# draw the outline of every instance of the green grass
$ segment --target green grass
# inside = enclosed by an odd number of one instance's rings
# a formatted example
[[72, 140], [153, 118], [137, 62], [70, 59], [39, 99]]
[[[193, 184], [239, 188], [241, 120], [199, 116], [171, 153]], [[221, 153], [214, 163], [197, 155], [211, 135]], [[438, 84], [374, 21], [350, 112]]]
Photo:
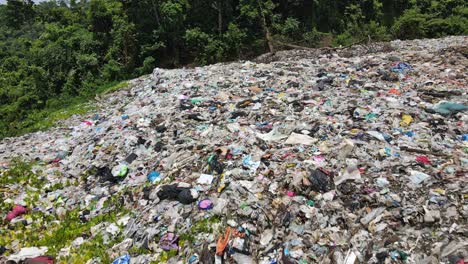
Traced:
[[56, 126], [58, 121], [67, 119], [75, 115], [83, 115], [98, 109], [94, 103], [94, 96], [97, 94], [107, 94], [128, 87], [128, 81], [124, 81], [122, 82], [113, 82], [99, 86], [94, 92], [88, 95], [85, 95], [78, 97], [63, 99], [53, 99], [48, 101], [48, 106], [41, 110], [32, 111], [25, 119], [15, 123], [15, 129], [10, 130], [5, 136], [17, 136], [28, 133], [39, 131], [43, 131], [55, 126]]
[[124, 88], [128, 87], [129, 83], [126, 81], [122, 81], [124, 82], [113, 82], [100, 86], [96, 89], [96, 94], [106, 94], [114, 92]]
[[221, 222], [221, 220], [219, 216], [212, 216], [208, 218], [205, 218], [193, 224], [188, 232], [185, 233], [180, 235], [179, 240], [179, 246], [183, 246], [185, 242], [191, 243], [195, 242], [195, 236], [199, 234], [204, 233], [210, 234], [214, 232], [219, 233], [220, 233], [220, 230], [215, 230], [214, 227]]
[[[78, 207], [74, 209], [67, 211], [64, 218], [60, 219], [54, 214], [50, 214], [42, 212], [31, 212], [23, 218], [27, 219], [30, 218], [33, 222], [29, 225], [25, 225], [18, 223], [9, 228], [3, 227], [0, 233], [0, 244], [9, 246], [15, 241], [19, 242], [18, 247], [47, 246], [48, 250], [47, 254], [55, 256], [59, 253], [60, 249], [70, 245], [72, 241], [81, 236], [86, 235], [90, 235], [91, 228], [102, 222], [116, 223], [119, 218], [129, 212], [123, 208], [116, 208], [108, 213], [104, 214], [98, 215], [86, 222], [81, 221], [79, 217], [81, 211]], [[98, 256], [102, 259], [109, 260], [106, 251], [111, 246], [122, 241], [124, 237], [118, 236], [105, 245], [100, 236], [96, 237], [88, 241], [72, 254], [76, 259], [70, 258], [67, 260], [74, 260], [73, 263], [79, 263], [85, 257], [89, 257], [85, 262], [91, 258]]]
[[[118, 192], [110, 197], [103, 208], [112, 208], [109, 212], [98, 215], [85, 222], [80, 219], [80, 212], [86, 209], [92, 210], [97, 202], [92, 203], [86, 208], [74, 207], [76, 208], [68, 208], [62, 203], [57, 200], [53, 203], [55, 209], [63, 205], [67, 210], [64, 216], [60, 217], [54, 213], [50, 213], [44, 210], [31, 210], [21, 217], [30, 223], [19, 222], [11, 225], [5, 222], [0, 225], [0, 244], [8, 248], [7, 255], [14, 253], [17, 249], [25, 247], [42, 246], [48, 247], [48, 255], [56, 256], [62, 248], [67, 247], [78, 237], [85, 235], [90, 236], [90, 229], [101, 222], [116, 223], [119, 218], [131, 212], [118, 201], [123, 192]], [[33, 172], [32, 167], [39, 164], [35, 162], [28, 162], [15, 157], [8, 169], [0, 171], [0, 183], [3, 199], [0, 200], [0, 208], [2, 212], [8, 212], [14, 207], [14, 203], [5, 202], [12, 192], [23, 192], [27, 195], [24, 200], [28, 208], [41, 208], [45, 209], [47, 205], [42, 202], [45, 197], [46, 191], [55, 190], [63, 188], [72, 183], [60, 183], [48, 186], [39, 168]], [[123, 236], [119, 235], [111, 239], [108, 243], [104, 243], [103, 237], [99, 234], [87, 241], [77, 249], [72, 249], [71, 254], [63, 263], [83, 263], [92, 258], [99, 257], [103, 263], [111, 263], [106, 250], [123, 240]], [[18, 190], [11, 189], [15, 183], [19, 183]], [[11, 245], [16, 245], [13, 249]]]
[[112, 246], [123, 241], [123, 237], [124, 236], [120, 235], [112, 239], [106, 244], [102, 235], [97, 235], [92, 239], [88, 240], [77, 248], [72, 248], [69, 257], [60, 258], [58, 263], [76, 264], [80, 264], [85, 263], [89, 260], [98, 258], [100, 260], [99, 263], [111, 263], [113, 260], [108, 256], [107, 250]]
[[41, 188], [45, 183], [45, 179], [32, 171], [32, 167], [34, 166], [35, 162], [28, 162], [21, 159], [21, 158], [16, 157], [11, 160], [9, 169], [4, 171], [0, 171], [0, 188], [7, 188], [8, 185], [15, 184], [37, 188]]
[[[61, 248], [69, 246], [79, 236], [91, 236], [90, 229], [102, 222], [116, 223], [119, 218], [131, 212], [122, 205], [119, 198], [124, 195], [129, 195], [134, 192], [141, 192], [144, 185], [124, 188], [110, 197], [104, 203], [104, 208], [113, 208], [109, 212], [98, 215], [83, 223], [80, 218], [80, 212], [87, 209], [92, 211], [98, 201], [91, 202], [86, 208], [77, 207], [68, 209], [64, 216], [60, 218], [57, 214], [44, 211], [30, 211], [22, 217], [29, 220], [30, 224], [17, 223], [8, 227], [8, 223], [3, 223], [0, 229], [0, 244], [8, 248], [7, 255], [13, 253], [19, 248], [37, 246], [48, 246], [48, 255], [57, 256]], [[18, 189], [18, 191], [27, 193], [25, 200], [28, 208], [40, 207], [44, 209], [45, 205], [40, 201], [45, 197], [45, 191], [61, 189], [72, 184], [71, 182], [59, 183], [47, 186], [47, 182], [43, 179], [40, 168], [33, 172], [33, 167], [40, 165], [36, 162], [28, 162], [17, 158], [12, 161], [8, 170], [1, 171], [0, 183], [4, 186], [9, 186], [14, 183], [23, 183], [19, 186], [34, 186], [35, 189], [27, 190]], [[97, 234], [78, 247], [71, 249], [69, 256], [59, 259], [59, 263], [85, 263], [91, 259], [99, 259], [99, 263], [110, 263], [109, 248], [116, 244], [121, 242], [124, 238], [121, 233], [106, 243], [101, 233]], [[185, 233], [180, 235], [179, 244], [181, 248], [192, 246], [199, 234], [221, 234], [221, 218], [217, 216], [209, 216], [193, 223], [189, 230]], [[178, 255], [176, 250], [162, 252], [154, 263], [166, 263], [170, 259]], [[127, 251], [133, 256], [152, 253], [144, 248], [139, 248], [134, 246]], [[5, 203], [3, 199], [0, 203], [1, 210], [7, 212], [15, 205], [11, 203]], [[53, 204], [55, 209], [64, 205], [56, 200]], [[11, 248], [12, 244], [17, 244], [16, 248]], [[83, 175], [82, 181], [87, 177]]]
[[20, 133], [28, 133], [38, 131], [42, 131], [55, 126], [58, 121], [67, 119], [75, 115], [83, 115], [91, 111], [97, 109], [92, 104], [88, 103], [73, 103], [63, 108], [54, 110], [46, 109], [34, 113], [28, 116], [28, 120], [24, 121], [24, 128]]

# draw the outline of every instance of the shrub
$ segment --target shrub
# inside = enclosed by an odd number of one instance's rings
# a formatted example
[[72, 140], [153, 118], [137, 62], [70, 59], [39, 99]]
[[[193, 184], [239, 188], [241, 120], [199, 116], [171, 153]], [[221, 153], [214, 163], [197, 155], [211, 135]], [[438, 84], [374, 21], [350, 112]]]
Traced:
[[338, 35], [334, 38], [333, 43], [332, 41], [333, 46], [347, 46], [352, 44], [355, 42], [355, 38], [353, 36], [349, 31], [345, 31], [345, 32]]
[[441, 37], [449, 35], [453, 35], [466, 34], [468, 31], [468, 19], [458, 16], [451, 16], [445, 19], [441, 18], [435, 18], [428, 21], [425, 26], [427, 30], [427, 36], [435, 38], [437, 37]]
[[410, 9], [405, 11], [403, 15], [399, 18], [397, 20], [393, 26], [391, 30], [394, 37], [401, 39], [413, 39], [426, 37], [427, 33], [426, 25], [428, 16], [420, 13], [418, 9]]
[[318, 47], [319, 45], [319, 44], [324, 36], [328, 34], [320, 32], [315, 28], [311, 29], [313, 30], [307, 32], [302, 35], [305, 45], [309, 47]]

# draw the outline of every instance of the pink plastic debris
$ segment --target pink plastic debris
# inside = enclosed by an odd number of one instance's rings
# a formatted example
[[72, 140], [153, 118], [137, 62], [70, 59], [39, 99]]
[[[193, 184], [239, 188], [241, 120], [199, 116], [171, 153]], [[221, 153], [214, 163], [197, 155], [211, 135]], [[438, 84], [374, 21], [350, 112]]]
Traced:
[[15, 205], [15, 206], [12, 211], [7, 214], [6, 219], [6, 220], [10, 222], [12, 220], [17, 217], [26, 213], [28, 209], [20, 205]]

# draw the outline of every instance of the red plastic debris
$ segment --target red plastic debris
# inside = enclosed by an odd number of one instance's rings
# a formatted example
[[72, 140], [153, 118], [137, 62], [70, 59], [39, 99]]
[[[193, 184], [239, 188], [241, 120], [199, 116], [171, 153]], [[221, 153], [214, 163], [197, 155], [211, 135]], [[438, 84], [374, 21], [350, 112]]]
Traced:
[[25, 263], [28, 264], [54, 264], [54, 259], [52, 257], [46, 256], [38, 256], [40, 257], [30, 258], [32, 259], [27, 259]]
[[417, 156], [416, 159], [417, 162], [422, 163], [428, 165], [426, 164], [431, 164], [431, 163], [427, 156]]

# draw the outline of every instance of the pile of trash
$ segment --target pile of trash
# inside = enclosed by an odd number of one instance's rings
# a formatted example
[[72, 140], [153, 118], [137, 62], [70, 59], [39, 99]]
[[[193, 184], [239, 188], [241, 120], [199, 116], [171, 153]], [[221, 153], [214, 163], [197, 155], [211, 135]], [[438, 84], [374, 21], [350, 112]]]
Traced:
[[129, 87], [97, 98], [97, 110], [85, 116], [75, 116], [60, 123], [60, 127], [15, 138], [5, 138], [0, 145], [0, 175], [3, 223], [0, 233], [0, 249], [6, 263], [213, 263], [443, 263], [462, 264], [468, 262], [468, 184], [468, 99], [467, 94], [468, 36], [388, 42], [385, 52], [363, 53], [353, 56], [342, 56], [337, 52], [311, 53], [297, 50], [282, 52], [282, 59], [265, 64], [246, 61], [195, 68], [170, 70], [156, 69], [152, 74], [130, 81]]

